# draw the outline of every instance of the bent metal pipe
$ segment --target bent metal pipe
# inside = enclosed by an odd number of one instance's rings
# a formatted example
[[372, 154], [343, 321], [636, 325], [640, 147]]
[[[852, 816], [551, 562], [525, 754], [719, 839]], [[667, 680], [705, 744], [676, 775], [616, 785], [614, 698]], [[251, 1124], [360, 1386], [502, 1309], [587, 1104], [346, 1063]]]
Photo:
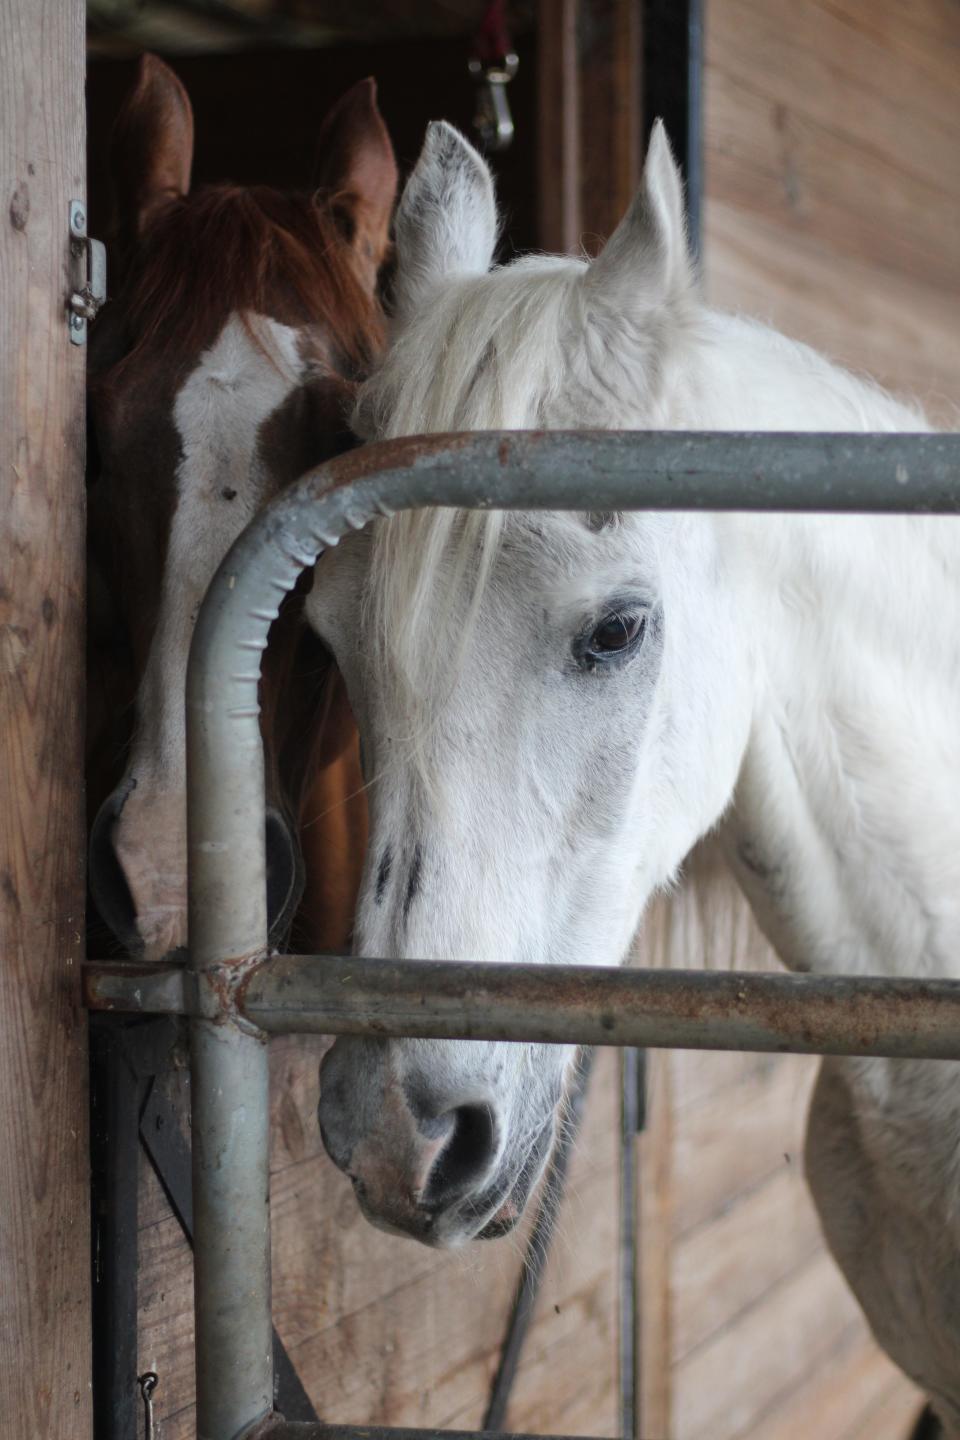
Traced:
[[380, 514], [429, 505], [469, 508], [548, 509], [610, 509], [737, 509], [957, 513], [960, 509], [960, 436], [581, 432], [490, 432], [389, 441], [354, 451], [304, 476], [257, 518], [228, 554], [210, 588], [195, 629], [187, 682], [189, 945], [196, 1011], [191, 1020], [199, 1440], [234, 1440], [265, 1420], [272, 1406], [267, 1139], [268, 1096], [265, 1034], [237, 1009], [236, 998], [266, 955], [263, 759], [258, 722], [260, 659], [282, 598], [327, 547]]

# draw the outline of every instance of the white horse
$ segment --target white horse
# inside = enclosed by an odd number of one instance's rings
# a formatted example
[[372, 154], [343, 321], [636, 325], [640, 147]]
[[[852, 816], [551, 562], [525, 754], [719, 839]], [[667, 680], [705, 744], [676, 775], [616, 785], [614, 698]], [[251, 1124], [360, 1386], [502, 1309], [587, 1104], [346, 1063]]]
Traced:
[[[958, 976], [960, 961], [960, 522], [932, 519], [592, 512], [586, 479], [583, 513], [465, 515], [424, 510], [384, 521], [323, 560], [310, 609], [346, 677], [371, 776], [371, 842], [357, 928], [357, 951], [378, 956], [613, 963], [625, 956], [651, 893], [670, 883], [696, 839], [718, 826], [730, 864], [781, 958], [791, 969], [850, 974]], [[640, 194], [596, 261], [534, 257], [491, 270], [497, 228], [491, 174], [453, 128], [433, 125], [397, 215], [396, 315], [390, 349], [362, 393], [356, 423], [367, 438], [465, 429], [562, 427], [896, 431], [929, 429], [922, 414], [760, 323], [708, 310], [699, 298], [685, 240], [681, 186], [662, 127], [653, 133]], [[870, 1059], [824, 1061], [808, 1124], [807, 1171], [827, 1238], [883, 1347], [930, 1396], [950, 1436], [960, 1436], [960, 1075], [954, 1063]], [[373, 1220], [437, 1244], [501, 1232], [519, 1215], [548, 1150], [568, 1052], [550, 1047], [340, 1038], [324, 1063], [320, 1117], [326, 1143]]]

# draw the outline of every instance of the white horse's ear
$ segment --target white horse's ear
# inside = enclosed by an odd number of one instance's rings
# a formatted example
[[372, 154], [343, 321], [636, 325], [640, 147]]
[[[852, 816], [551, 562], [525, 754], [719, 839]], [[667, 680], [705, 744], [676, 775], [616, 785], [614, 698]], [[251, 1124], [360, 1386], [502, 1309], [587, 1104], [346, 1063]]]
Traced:
[[398, 308], [412, 308], [432, 282], [452, 274], [484, 274], [490, 267], [496, 242], [497, 223], [493, 178], [485, 162], [464, 137], [445, 121], [429, 124], [423, 149], [403, 192], [395, 219], [397, 262], [395, 288]]
[[629, 209], [584, 278], [591, 300], [617, 313], [638, 318], [647, 311], [660, 308], [683, 296], [692, 286], [692, 268], [687, 244], [682, 177], [673, 158], [663, 122], [658, 119], [653, 126], [640, 187]]

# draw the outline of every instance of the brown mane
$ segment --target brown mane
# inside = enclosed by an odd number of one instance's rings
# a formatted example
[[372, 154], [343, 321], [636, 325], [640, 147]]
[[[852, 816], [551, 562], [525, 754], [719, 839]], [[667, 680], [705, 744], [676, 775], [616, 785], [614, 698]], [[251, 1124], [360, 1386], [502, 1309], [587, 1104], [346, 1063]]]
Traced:
[[140, 241], [119, 298], [132, 344], [121, 365], [151, 348], [171, 359], [177, 350], [188, 360], [212, 343], [230, 313], [259, 312], [288, 324], [324, 323], [348, 378], [366, 371], [383, 336], [379, 307], [357, 277], [331, 202], [324, 197], [281, 192], [265, 186], [219, 184], [203, 187], [184, 198], [172, 199], [153, 220]]

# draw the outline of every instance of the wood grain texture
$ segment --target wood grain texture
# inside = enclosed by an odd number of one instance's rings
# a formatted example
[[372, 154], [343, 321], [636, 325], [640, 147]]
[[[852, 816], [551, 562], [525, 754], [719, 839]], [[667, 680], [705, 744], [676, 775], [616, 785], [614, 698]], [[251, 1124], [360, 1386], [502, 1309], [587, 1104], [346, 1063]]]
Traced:
[[911, 6], [851, 0], [716, 0], [707, 11], [705, 93], [705, 282], [711, 303], [756, 314], [900, 392], [916, 394], [937, 421], [956, 426], [960, 408], [960, 105], [955, 78], [960, 48], [960, 9], [950, 0], [927, 0]]
[[77, 994], [83, 914], [82, 726], [83, 722], [83, 352], [69, 344], [64, 311], [68, 280], [68, 201], [83, 196], [83, 6], [79, 0], [4, 0], [0, 5], [0, 299], [4, 348], [0, 371], [0, 1038], [0, 1433], [80, 1440], [90, 1434], [89, 1281], [85, 1028]]
[[539, 245], [545, 251], [596, 255], [616, 226], [633, 197], [640, 177], [642, 130], [641, 87], [641, 7], [633, 0], [538, 0], [538, 105]]
[[579, 153], [583, 159], [579, 181], [580, 241], [587, 254], [597, 254], [626, 211], [640, 182], [642, 121], [641, 92], [640, 6], [633, 0], [580, 0], [578, 22]]
[[[481, 1420], [516, 1284], [526, 1229], [511, 1239], [449, 1255], [380, 1234], [361, 1218], [350, 1185], [322, 1152], [316, 1121], [317, 1073], [325, 1042], [286, 1036], [271, 1047], [274, 1322], [319, 1413], [330, 1422], [475, 1428]], [[571, 1424], [575, 1430], [613, 1436], [617, 1421], [616, 1378], [617, 1109], [619, 1093], [615, 1055], [607, 1051], [595, 1066], [582, 1140], [574, 1154], [567, 1200], [512, 1397], [509, 1422], [513, 1428], [550, 1433]], [[192, 1273], [189, 1252], [152, 1172], [141, 1167], [139, 1364], [161, 1376], [154, 1402], [165, 1440], [190, 1440], [194, 1432]]]
[[578, 245], [581, 226], [580, 189], [581, 165], [579, 118], [580, 108], [577, 42], [578, 0], [538, 0], [538, 36], [537, 59], [538, 93], [538, 178], [539, 244], [546, 251], [571, 254]]

